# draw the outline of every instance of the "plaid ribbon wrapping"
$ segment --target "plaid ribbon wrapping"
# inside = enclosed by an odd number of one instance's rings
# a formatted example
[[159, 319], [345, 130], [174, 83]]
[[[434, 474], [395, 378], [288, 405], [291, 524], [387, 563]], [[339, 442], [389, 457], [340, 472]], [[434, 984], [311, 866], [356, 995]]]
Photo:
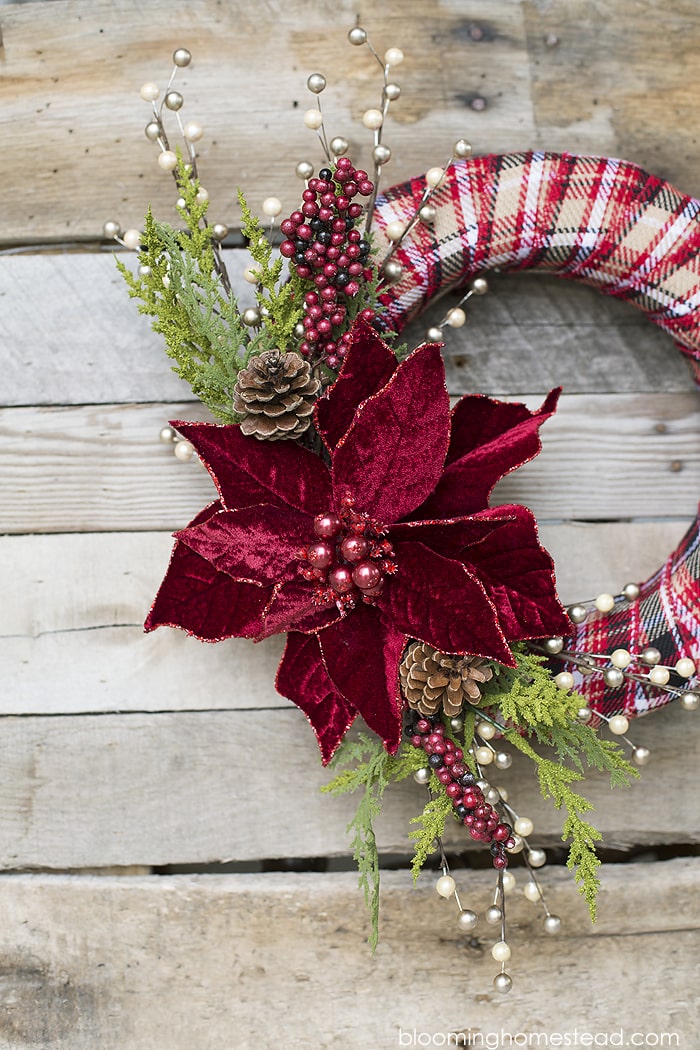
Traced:
[[[418, 223], [394, 255], [405, 269], [401, 280], [381, 295], [383, 327], [399, 331], [436, 296], [452, 288], [458, 289], [483, 272], [541, 269], [598, 287], [603, 293], [635, 303], [659, 327], [670, 333], [683, 353], [689, 357], [696, 381], [700, 383], [700, 203], [632, 164], [617, 159], [531, 152], [488, 156], [454, 163], [430, 201], [438, 211], [434, 225]], [[651, 644], [660, 650], [664, 664], [673, 665], [681, 655], [700, 663], [700, 541], [697, 520], [661, 568], [642, 585], [639, 600], [618, 602], [610, 614], [592, 614], [566, 645], [581, 651], [607, 653], [620, 646], [636, 652]], [[605, 688], [599, 676], [584, 677], [572, 667], [578, 687], [594, 709], [608, 715], [622, 711], [630, 717], [669, 702], [668, 692], [648, 693], [633, 681], [613, 690]], [[390, 247], [383, 231], [390, 222], [410, 222], [427, 185], [421, 176], [389, 190], [377, 200], [375, 224], [378, 239]]]

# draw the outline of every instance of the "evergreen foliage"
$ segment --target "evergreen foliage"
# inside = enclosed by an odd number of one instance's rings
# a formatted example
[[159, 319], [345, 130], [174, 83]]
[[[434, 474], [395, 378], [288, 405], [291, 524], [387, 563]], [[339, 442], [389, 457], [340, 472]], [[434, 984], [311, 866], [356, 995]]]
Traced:
[[194, 393], [222, 422], [231, 423], [239, 421], [232, 408], [233, 390], [238, 373], [248, 363], [250, 356], [271, 348], [273, 344], [266, 328], [253, 335], [242, 323], [237, 302], [228, 292], [220, 271], [212, 243], [211, 227], [206, 224], [208, 201], [198, 202], [199, 181], [190, 177], [189, 170], [180, 157], [177, 172], [178, 185], [183, 203], [178, 210], [185, 223], [185, 229], [177, 231], [167, 224], [156, 221], [151, 212], [147, 212], [139, 259], [139, 271], [135, 275], [117, 258], [117, 265], [127, 284], [130, 296], [140, 300], [139, 311], [153, 318], [152, 328], [164, 336], [167, 354], [176, 362], [172, 369], [190, 385]]
[[410, 832], [409, 837], [414, 840], [414, 855], [411, 866], [414, 882], [419, 876], [422, 868], [430, 854], [434, 852], [434, 845], [435, 839], [442, 838], [447, 818], [453, 808], [452, 803], [434, 774], [430, 780], [431, 796], [423, 811], [419, 816], [412, 818], [411, 823], [418, 825], [417, 829]]
[[288, 280], [282, 282], [284, 265], [282, 258], [273, 259], [273, 250], [261, 223], [251, 212], [240, 190], [238, 196], [243, 218], [242, 230], [248, 241], [248, 249], [257, 267], [259, 278], [257, 301], [263, 313], [263, 322], [275, 346], [283, 351], [287, 350], [296, 325], [303, 318], [303, 300], [304, 292], [314, 287], [313, 282], [300, 280], [294, 269], [290, 267]]
[[[516, 647], [517, 668], [508, 668], [492, 662], [493, 678], [482, 686], [482, 704], [476, 712], [471, 706], [463, 711], [464, 729], [457, 736], [446, 722], [445, 731], [465, 752], [473, 743], [476, 716], [492, 723], [512, 746], [533, 762], [542, 795], [565, 812], [561, 840], [569, 843], [567, 866], [572, 869], [592, 916], [595, 920], [599, 860], [595, 849], [602, 836], [584, 816], [592, 809], [591, 803], [571, 786], [584, 780], [586, 766], [609, 773], [612, 786], [624, 786], [639, 773], [625, 759], [615, 741], [601, 740], [592, 727], [578, 723], [575, 712], [584, 704], [582, 698], [557, 686], [543, 656]], [[395, 757], [385, 753], [380, 740], [361, 735], [358, 741], [344, 740], [333, 762], [346, 766], [324, 790], [339, 794], [363, 789], [357, 813], [349, 828], [354, 833], [353, 848], [372, 921], [371, 945], [376, 947], [378, 932], [379, 863], [373, 824], [380, 811], [382, 798], [389, 782], [401, 780], [428, 764], [424, 750], [406, 743]], [[429, 780], [429, 798], [422, 813], [410, 822], [417, 826], [408, 834], [414, 846], [412, 873], [416, 879], [433, 849], [434, 840], [441, 837], [453, 805], [434, 773]], [[535, 750], [529, 738], [552, 749], [554, 758], [543, 757]]]
[[380, 740], [361, 733], [358, 739], [344, 743], [343, 748], [347, 761], [355, 764], [354, 768], [346, 768], [330, 783], [321, 789], [338, 795], [357, 790], [362, 792], [356, 813], [347, 830], [352, 833], [353, 857], [358, 867], [359, 880], [370, 915], [371, 927], [369, 942], [372, 953], [377, 948], [378, 934], [380, 874], [378, 854], [374, 829], [374, 821], [381, 811], [381, 805], [384, 792], [390, 781], [389, 768], [391, 758], [384, 749]]

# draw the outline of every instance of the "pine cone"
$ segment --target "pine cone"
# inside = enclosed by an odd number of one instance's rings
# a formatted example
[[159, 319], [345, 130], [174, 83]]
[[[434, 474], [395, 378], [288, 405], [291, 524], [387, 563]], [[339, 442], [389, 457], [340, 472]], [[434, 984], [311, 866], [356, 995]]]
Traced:
[[400, 680], [403, 693], [411, 708], [425, 715], [436, 714], [441, 706], [447, 717], [456, 717], [461, 712], [464, 702], [478, 705], [481, 695], [479, 686], [492, 678], [492, 671], [483, 658], [469, 655], [453, 655], [442, 653], [425, 642], [413, 642], [408, 646], [400, 666]]
[[247, 367], [239, 372], [234, 390], [233, 408], [242, 418], [241, 433], [263, 440], [277, 440], [298, 437], [309, 427], [314, 401], [320, 390], [320, 381], [310, 375], [310, 364], [295, 352], [282, 353], [279, 349], [272, 349], [252, 358]]

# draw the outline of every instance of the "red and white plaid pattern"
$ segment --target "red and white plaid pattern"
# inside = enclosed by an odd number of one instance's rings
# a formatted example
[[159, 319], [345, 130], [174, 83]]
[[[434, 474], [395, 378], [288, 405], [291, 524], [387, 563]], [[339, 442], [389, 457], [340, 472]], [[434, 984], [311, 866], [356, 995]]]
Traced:
[[[434, 225], [418, 223], [394, 255], [404, 268], [403, 278], [381, 295], [383, 327], [399, 331], [439, 293], [465, 286], [473, 277], [495, 270], [506, 271], [540, 269], [597, 286], [605, 294], [628, 300], [643, 310], [652, 322], [670, 333], [683, 353], [690, 357], [696, 380], [700, 383], [700, 203], [634, 165], [617, 159], [530, 152], [487, 156], [454, 163], [430, 201], [438, 210]], [[643, 584], [638, 601], [619, 603], [611, 613], [592, 615], [568, 645], [585, 652], [608, 653], [621, 646], [636, 652], [650, 644], [661, 650], [663, 663], [673, 665], [681, 655], [700, 663], [700, 542], [697, 521], [659, 571]], [[594, 708], [607, 715], [622, 711], [631, 717], [667, 702], [668, 693], [650, 694], [632, 681], [615, 690], [605, 689], [599, 676], [583, 677], [577, 673], [577, 685]], [[385, 227], [393, 221], [410, 222], [427, 186], [423, 176], [394, 187], [378, 198], [375, 222], [378, 241], [389, 248]]]
[[[634, 302], [658, 326], [669, 332], [692, 361], [700, 381], [700, 203], [632, 164], [614, 159], [531, 152], [518, 154], [492, 155], [455, 163], [432, 198], [438, 214], [434, 225], [419, 223], [395, 254], [404, 267], [404, 277], [382, 295], [384, 327], [398, 331], [436, 295], [467, 284], [472, 277], [497, 269], [503, 271], [540, 269], [598, 286], [603, 293]], [[422, 176], [388, 190], [377, 202], [375, 225], [380, 241], [389, 222], [410, 221], [426, 187]]]

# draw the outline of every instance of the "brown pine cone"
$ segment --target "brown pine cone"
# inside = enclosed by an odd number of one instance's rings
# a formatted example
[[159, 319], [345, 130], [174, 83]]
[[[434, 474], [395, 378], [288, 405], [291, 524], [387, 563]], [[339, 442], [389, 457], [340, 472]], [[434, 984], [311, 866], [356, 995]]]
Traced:
[[437, 713], [441, 707], [448, 717], [456, 717], [461, 711], [465, 701], [477, 705], [481, 697], [480, 685], [492, 678], [492, 671], [483, 658], [469, 655], [452, 655], [443, 653], [424, 642], [411, 642], [405, 652], [400, 667], [400, 679], [402, 691], [411, 708], [426, 716]]
[[279, 349], [272, 349], [253, 357], [246, 368], [239, 372], [234, 389], [233, 410], [242, 417], [241, 433], [263, 440], [276, 440], [299, 437], [309, 426], [314, 402], [320, 390], [320, 382], [310, 374], [310, 364], [295, 352], [282, 353]]

